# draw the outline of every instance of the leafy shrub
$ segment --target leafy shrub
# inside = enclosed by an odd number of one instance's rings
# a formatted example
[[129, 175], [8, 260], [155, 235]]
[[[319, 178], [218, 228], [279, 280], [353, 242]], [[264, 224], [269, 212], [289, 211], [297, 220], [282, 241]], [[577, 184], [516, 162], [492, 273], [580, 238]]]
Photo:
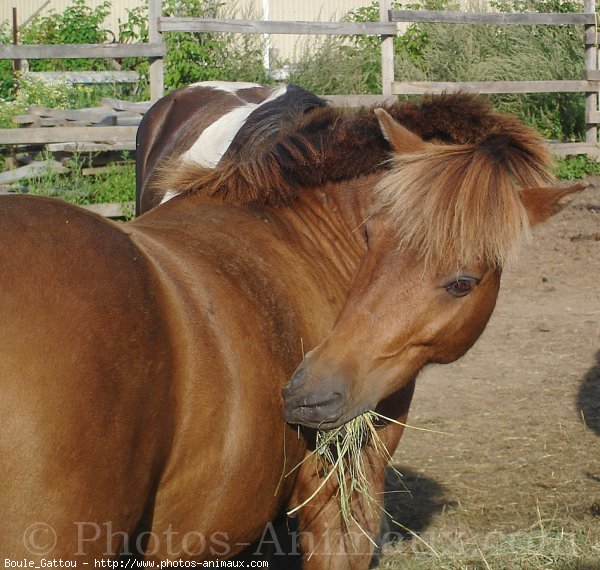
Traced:
[[[145, 43], [149, 41], [148, 18], [148, 9], [147, 0], [145, 0], [138, 6], [126, 10], [127, 14], [125, 21], [119, 21], [119, 42], [124, 43]], [[149, 63], [147, 58], [143, 57], [135, 58], [124, 58], [120, 61], [121, 69], [135, 71], [138, 73], [139, 83], [137, 90], [138, 98], [142, 100], [146, 100], [150, 98], [149, 91]]]
[[[240, 39], [230, 34], [176, 32], [164, 34], [168, 54], [165, 59], [165, 86], [167, 90], [200, 81], [215, 80], [229, 80], [266, 82], [268, 78], [262, 66], [262, 58], [259, 45], [253, 36], [243, 35]], [[163, 11], [166, 16], [211, 18], [224, 17], [222, 10], [223, 4], [209, 1], [187, 0], [166, 0], [163, 6]]]
[[100, 203], [117, 203], [125, 204], [135, 199], [135, 164], [130, 161], [109, 164], [106, 171], [92, 176], [84, 176], [82, 170], [87, 162], [85, 156], [75, 154], [66, 165], [69, 169], [66, 174], [58, 174], [50, 172], [44, 173], [28, 182], [28, 189], [31, 194], [59, 197], [70, 202], [81, 205]]
[[600, 163], [596, 160], [592, 159], [585, 155], [579, 155], [577, 156], [571, 156], [564, 158], [560, 158], [556, 160], [555, 171], [557, 178], [565, 180], [576, 180], [584, 178], [588, 176], [596, 176], [600, 175]]
[[[404, 81], [474, 81], [580, 79], [583, 75], [581, 29], [577, 26], [510, 26], [430, 24], [412, 23], [401, 36], [394, 38], [395, 78]], [[359, 36], [348, 39], [328, 39], [308, 50], [297, 66], [291, 80], [320, 93], [380, 93], [381, 59], [378, 37]], [[517, 115], [551, 139], [577, 140], [582, 138], [584, 130], [584, 95], [574, 93], [552, 93], [524, 95], [500, 95], [490, 97], [498, 108]], [[573, 0], [496, 0], [492, 5], [496, 10], [508, 12], [581, 12], [581, 4]], [[366, 22], [379, 20], [379, 2], [374, 2], [369, 6], [352, 11], [346, 16], [349, 21]], [[459, 9], [458, 4], [440, 0], [428, 0], [422, 6], [428, 9]], [[415, 9], [420, 6], [396, 3], [395, 8]], [[472, 9], [485, 12], [484, 7], [473, 4]]]
[[38, 105], [55, 108], [67, 108], [88, 107], [95, 98], [94, 90], [90, 87], [70, 84], [65, 82], [51, 82], [23, 74], [17, 81], [18, 88], [13, 99], [6, 101], [0, 101], [0, 128], [8, 128], [18, 126], [12, 120], [13, 116], [26, 113], [29, 105]]
[[[9, 97], [13, 91], [12, 68], [12, 60], [0, 60], [0, 99]], [[0, 45], [12, 43], [12, 34], [6, 21], [0, 21]]]
[[[48, 15], [38, 16], [27, 26], [21, 31], [20, 38], [22, 44], [85, 44], [102, 43], [112, 38], [109, 32], [102, 27], [103, 22], [111, 10], [111, 0], [106, 0], [93, 9], [86, 5], [86, 0], [71, 0], [72, 4], [68, 6], [61, 12], [51, 11]], [[105, 70], [110, 68], [106, 59], [59, 59], [57, 60], [30, 60], [30, 71], [67, 70], [71, 71], [86, 70]]]

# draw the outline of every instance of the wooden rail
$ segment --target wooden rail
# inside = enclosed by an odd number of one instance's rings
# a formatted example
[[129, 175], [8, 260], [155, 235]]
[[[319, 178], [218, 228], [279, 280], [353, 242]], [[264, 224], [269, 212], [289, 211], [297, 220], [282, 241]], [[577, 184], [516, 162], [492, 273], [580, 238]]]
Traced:
[[67, 81], [74, 84], [104, 84], [127, 83], [137, 83], [140, 78], [139, 74], [134, 71], [96, 71], [80, 72], [58, 71], [52, 72], [27, 72], [27, 76], [35, 78], [40, 78], [49, 81]]
[[161, 17], [158, 23], [158, 29], [162, 32], [204, 32], [272, 34], [325, 35], [371, 35], [396, 34], [397, 30], [396, 24], [391, 22], [364, 23], [344, 22], [267, 21], [257, 20], [237, 20]]
[[34, 142], [40, 144], [51, 143], [74, 142], [114, 143], [123, 140], [135, 140], [137, 126], [111, 126], [95, 127], [60, 127], [44, 128], [46, 127], [15, 129], [0, 129], [0, 144], [30, 144]]
[[595, 17], [593, 13], [486, 13], [467, 12], [416, 10], [389, 10], [389, 22], [410, 22], [455, 24], [476, 25], [480, 24], [491, 25], [556, 25], [595, 24]]
[[393, 82], [392, 91], [395, 95], [410, 95], [437, 94], [459, 90], [487, 94], [510, 94], [583, 92], [597, 91], [600, 87], [600, 81], [572, 80], [559, 80], [555, 81], [504, 81], [482, 82]]
[[115, 44], [68, 44], [46, 45], [0, 45], [0, 59], [57, 59], [110, 58], [139, 57], [161, 57], [166, 55], [166, 46], [162, 43]]

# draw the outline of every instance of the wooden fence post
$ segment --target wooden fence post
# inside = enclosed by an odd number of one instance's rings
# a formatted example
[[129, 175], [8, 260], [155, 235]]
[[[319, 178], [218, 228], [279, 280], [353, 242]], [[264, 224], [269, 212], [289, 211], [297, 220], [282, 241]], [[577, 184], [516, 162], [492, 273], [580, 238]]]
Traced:
[[[12, 21], [13, 41], [13, 45], [18, 45], [18, 25], [17, 8], [13, 6], [12, 11]], [[13, 62], [13, 73], [16, 74], [22, 71], [22, 63], [20, 59], [14, 59]]]
[[[596, 114], [598, 110], [598, 91], [586, 93], [585, 102], [586, 126], [586, 143], [598, 143], [598, 130], [596, 124], [588, 123], [589, 118], [592, 114]], [[586, 73], [597, 69], [597, 57], [598, 47], [597, 43], [589, 45], [586, 41], [585, 52], [585, 69]], [[596, 4], [595, 0], [584, 0], [584, 12], [590, 14], [595, 14], [596, 10]], [[596, 25], [585, 25], [585, 31], [592, 30], [594, 34], [597, 34]]]
[[[381, 68], [382, 94], [385, 96], [391, 96], [393, 91], [394, 75], [394, 35], [381, 35]], [[383, 22], [389, 22], [389, 11], [392, 6], [392, 0], [380, 0], [380, 20]]]
[[[164, 60], [162, 56], [150, 58], [149, 72], [150, 90], [150, 97], [153, 102], [164, 96]], [[162, 15], [162, 0], [149, 0], [148, 5], [148, 9], [149, 43], [165, 43], [158, 27], [158, 20]]]

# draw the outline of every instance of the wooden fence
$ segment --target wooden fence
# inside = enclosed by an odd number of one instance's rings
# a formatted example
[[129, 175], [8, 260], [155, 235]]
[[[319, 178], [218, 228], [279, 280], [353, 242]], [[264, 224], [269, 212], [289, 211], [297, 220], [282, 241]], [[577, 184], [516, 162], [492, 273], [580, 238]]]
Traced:
[[[203, 32], [318, 35], [380, 35], [382, 50], [382, 93], [378, 95], [348, 96], [329, 96], [334, 103], [355, 106], [380, 102], [401, 95], [415, 95], [463, 90], [487, 94], [508, 93], [537, 93], [580, 92], [585, 94], [586, 139], [584, 143], [561, 143], [552, 146], [557, 155], [586, 154], [600, 158], [600, 152], [597, 145], [600, 114], [598, 107], [598, 92], [600, 88], [600, 74], [597, 63], [598, 37], [596, 26], [595, 0], [584, 0], [584, 13], [491, 13], [440, 12], [423, 10], [391, 10], [392, 0], [380, 0], [380, 21], [371, 23], [228, 20], [164, 17], [162, 13], [162, 0], [149, 0], [149, 43], [128, 45], [120, 44], [96, 45], [26, 46], [0, 46], [0, 59], [34, 58], [113, 57], [148, 57], [150, 61], [150, 83], [151, 99], [156, 100], [163, 95], [163, 68], [166, 51], [163, 34], [171, 32]], [[471, 82], [412, 82], [396, 81], [394, 74], [394, 60], [393, 39], [398, 30], [398, 24], [413, 22], [441, 23], [459, 25], [579, 25], [583, 26], [582, 41], [582, 58], [585, 64], [585, 75], [580, 80]], [[14, 130], [0, 130], [0, 144], [17, 144]], [[130, 137], [131, 127], [111, 127], [110, 140], [120, 139], [120, 129], [124, 129], [122, 135]], [[103, 143], [101, 129], [93, 128], [94, 132], [85, 132], [85, 139]], [[46, 142], [65, 142], [67, 134], [58, 132], [54, 135], [58, 140], [47, 140], [53, 136], [46, 133]], [[80, 127], [79, 132], [84, 133], [86, 127]], [[24, 134], [17, 141], [23, 141]]]
[[[81, 150], [87, 150], [85, 143], [92, 143], [91, 148], [99, 144], [102, 150], [115, 148], [134, 150], [137, 127], [112, 125], [106, 126], [77, 126], [36, 127], [20, 129], [0, 129], [0, 144], [5, 145], [38, 144], [62, 144], [66, 145], [78, 143]], [[162, 58], [167, 54], [164, 42], [150, 42], [146, 43], [130, 44], [80, 44], [58, 45], [0, 45], [0, 59], [58, 59], [105, 58], [109, 59], [129, 57], [148, 57], [151, 61], [160, 60], [162, 68]], [[162, 84], [159, 90], [155, 84], [154, 89], [158, 98], [162, 93]], [[106, 72], [112, 74], [113, 80], [120, 81], [114, 72]], [[94, 72], [88, 72], [89, 76]]]

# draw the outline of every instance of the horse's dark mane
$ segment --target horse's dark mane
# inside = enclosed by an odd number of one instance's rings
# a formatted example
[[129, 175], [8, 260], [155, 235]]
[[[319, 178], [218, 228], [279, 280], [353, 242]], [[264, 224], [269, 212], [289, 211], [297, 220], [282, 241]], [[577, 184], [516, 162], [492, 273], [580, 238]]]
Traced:
[[284, 93], [271, 100], [258, 106], [249, 116], [235, 136], [221, 159], [224, 163], [253, 161], [257, 157], [268, 151], [271, 145], [276, 144], [282, 126], [294, 124], [302, 115], [328, 105], [327, 101], [295, 85], [288, 85]]
[[[198, 192], [240, 205], [254, 203], [278, 205], [292, 202], [301, 187], [316, 187], [326, 182], [349, 180], [391, 167], [390, 159], [391, 147], [384, 137], [373, 109], [365, 108], [355, 111], [323, 105], [319, 98], [310, 99], [300, 96], [307, 109], [277, 117], [275, 124], [265, 104], [265, 114], [256, 117], [252, 127], [244, 131], [239, 140], [223, 157], [216, 168], [212, 169], [176, 160], [164, 167], [157, 186], [181, 192]], [[485, 100], [475, 95], [460, 93], [425, 98], [420, 102], [398, 102], [384, 107], [392, 117], [425, 140], [453, 145], [478, 144], [492, 146], [509, 161], [512, 151], [528, 154], [527, 148], [520, 144], [524, 127], [513, 117], [494, 112]], [[536, 158], [532, 156], [532, 168], [542, 170], [544, 165], [536, 165]]]

